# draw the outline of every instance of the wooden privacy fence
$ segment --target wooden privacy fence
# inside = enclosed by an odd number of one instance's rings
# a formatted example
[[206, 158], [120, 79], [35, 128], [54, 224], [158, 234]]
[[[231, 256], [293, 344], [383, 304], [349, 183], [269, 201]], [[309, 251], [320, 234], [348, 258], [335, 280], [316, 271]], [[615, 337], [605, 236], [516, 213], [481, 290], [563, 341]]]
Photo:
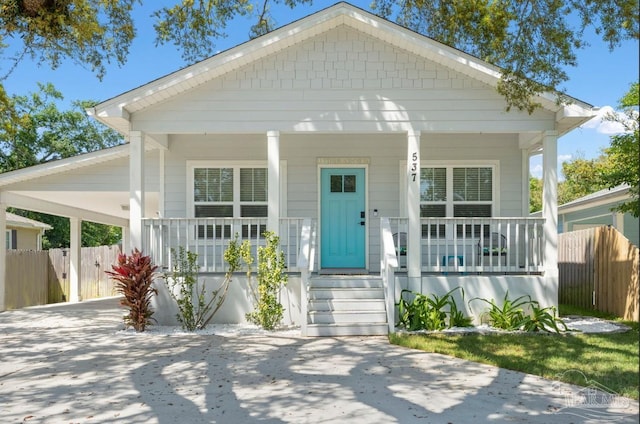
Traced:
[[[13, 250], [7, 251], [5, 300], [7, 309], [16, 309], [21, 307], [68, 301], [70, 295], [69, 280], [69, 262], [68, 249], [52, 249], [48, 251], [19, 251]], [[111, 265], [115, 263], [121, 247], [115, 246], [86, 247], [81, 249], [81, 282], [80, 295], [82, 299], [90, 299], [115, 295], [113, 283], [103, 271], [111, 269]]]
[[610, 227], [600, 227], [560, 234], [558, 241], [559, 283], [559, 303], [595, 309], [600, 311], [614, 314], [628, 320], [639, 321], [639, 287], [640, 255], [638, 247], [629, 242], [619, 231]]

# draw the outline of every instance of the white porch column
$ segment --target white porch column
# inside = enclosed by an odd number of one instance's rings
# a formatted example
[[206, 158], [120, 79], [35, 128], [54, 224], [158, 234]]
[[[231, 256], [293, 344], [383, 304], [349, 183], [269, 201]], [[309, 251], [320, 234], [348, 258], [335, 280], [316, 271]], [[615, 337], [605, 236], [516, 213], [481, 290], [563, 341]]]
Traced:
[[1, 203], [0, 204], [0, 234], [2, 234], [2, 239], [0, 243], [0, 312], [5, 311], [6, 309], [6, 300], [5, 296], [6, 290], [6, 205]]
[[420, 211], [420, 131], [409, 131], [407, 137], [407, 210], [408, 214], [407, 249], [407, 266], [408, 288], [417, 291], [421, 290], [421, 234]]
[[[122, 236], [121, 245], [121, 253], [127, 254], [128, 256], [131, 252], [130, 251], [130, 228], [128, 227], [121, 227]], [[145, 254], [148, 252], [144, 252]]]
[[557, 233], [558, 218], [557, 211], [557, 184], [558, 180], [557, 169], [557, 143], [558, 135], [557, 131], [546, 131], [543, 135], [543, 186], [542, 215], [545, 220], [544, 227], [546, 241], [544, 258], [545, 278], [550, 284], [549, 289], [553, 290], [549, 294], [557, 306], [558, 272], [557, 242], [558, 238]]
[[280, 206], [280, 158], [279, 131], [267, 131], [267, 137], [268, 179], [268, 212], [267, 229], [273, 232], [277, 235], [279, 234]]
[[129, 217], [130, 233], [129, 246], [126, 250], [130, 251], [135, 248], [142, 249], [142, 219], [144, 215], [145, 194], [144, 187], [144, 133], [140, 131], [130, 131], [129, 135], [130, 151], [130, 167], [129, 182], [130, 186]]
[[81, 301], [81, 232], [81, 225], [82, 221], [76, 217], [70, 217], [70, 251], [69, 264], [70, 262], [69, 276], [70, 286], [69, 301], [73, 303]]
[[521, 149], [522, 171], [522, 189], [521, 189], [523, 198], [522, 199], [522, 216], [525, 217], [529, 215], [530, 203], [530, 195], [531, 197], [529, 181], [530, 177], [530, 155], [528, 149]]

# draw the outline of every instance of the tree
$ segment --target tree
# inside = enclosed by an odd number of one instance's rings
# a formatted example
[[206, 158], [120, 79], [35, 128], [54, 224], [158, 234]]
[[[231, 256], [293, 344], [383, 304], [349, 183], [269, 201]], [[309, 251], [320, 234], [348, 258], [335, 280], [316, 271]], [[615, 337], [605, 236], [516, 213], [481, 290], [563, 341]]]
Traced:
[[640, 203], [639, 196], [640, 176], [639, 163], [640, 159], [639, 126], [640, 121], [638, 109], [639, 104], [639, 85], [636, 81], [631, 86], [629, 90], [620, 100], [619, 108], [623, 111], [623, 114], [610, 115], [606, 119], [622, 124], [625, 129], [624, 133], [612, 136], [609, 148], [604, 149], [610, 164], [601, 171], [600, 176], [603, 183], [608, 187], [612, 188], [622, 184], [629, 184], [631, 199], [619, 206], [616, 210], [620, 212], [629, 212], [635, 217], [640, 217]]
[[558, 204], [561, 205], [593, 193], [602, 189], [606, 188], [606, 184], [602, 181], [601, 174], [609, 166], [606, 154], [593, 159], [588, 159], [578, 156], [576, 159], [562, 163], [562, 172], [565, 179], [558, 184]]
[[542, 197], [543, 185], [541, 179], [530, 176], [529, 179], [529, 213], [537, 212], [542, 210]]
[[[23, 96], [14, 96], [6, 99], [19, 119], [12, 121], [3, 121], [0, 127], [0, 172], [5, 172], [68, 157], [117, 145], [123, 142], [122, 138], [114, 131], [103, 126], [87, 116], [84, 110], [95, 103], [90, 101], [75, 101], [73, 110], [60, 111], [55, 102], [64, 99], [52, 84], [39, 84], [39, 91]], [[67, 247], [69, 243], [69, 221], [65, 218], [25, 211], [15, 210], [14, 212], [52, 225], [53, 229], [47, 232], [43, 241], [44, 247]], [[87, 246], [116, 243], [121, 237], [119, 228], [113, 228], [95, 223], [83, 222], [82, 245]]]
[[[400, 2], [393, 0], [373, 0], [372, 9], [383, 17], [395, 18], [398, 23], [499, 66], [504, 70], [498, 89], [505, 97], [509, 108], [514, 107], [531, 112], [538, 106], [532, 96], [545, 91], [556, 89], [567, 79], [566, 66], [576, 66], [576, 50], [586, 48], [583, 31], [592, 27], [612, 49], [626, 39], [638, 39], [640, 23], [637, 0], [471, 0], [463, 1], [435, 0], [431, 1], [411, 0]], [[120, 64], [124, 63], [135, 31], [131, 16], [132, 7], [142, 0], [4, 0], [0, 10], [0, 47], [9, 40], [23, 44], [13, 59], [9, 74], [24, 56], [38, 57], [55, 68], [65, 57], [89, 67], [101, 77], [105, 70], [104, 64], [113, 60]], [[271, 15], [272, 6], [283, 4], [291, 8], [311, 3], [311, 0], [265, 0], [256, 7], [250, 0], [176, 0], [174, 7], [162, 7], [154, 13], [157, 44], [172, 42], [183, 52], [183, 58], [190, 63], [211, 55], [215, 50], [215, 38], [226, 36], [224, 30], [235, 17], [248, 17], [255, 23], [249, 28], [249, 35], [254, 37], [272, 30], [276, 24]], [[0, 106], [2, 101], [4, 90], [0, 90]]]
[[531, 112], [538, 106], [532, 96], [550, 89], [556, 89], [568, 79], [565, 69], [569, 66], [576, 66], [576, 50], [589, 46], [584, 40], [584, 31], [592, 26], [612, 50], [626, 39], [638, 39], [640, 23], [637, 0], [475, 0], [461, 1], [439, 0], [404, 0], [399, 7], [395, 0], [374, 0], [373, 8], [383, 16], [395, 15], [398, 23], [501, 67], [504, 72], [497, 90], [507, 99], [508, 106]]

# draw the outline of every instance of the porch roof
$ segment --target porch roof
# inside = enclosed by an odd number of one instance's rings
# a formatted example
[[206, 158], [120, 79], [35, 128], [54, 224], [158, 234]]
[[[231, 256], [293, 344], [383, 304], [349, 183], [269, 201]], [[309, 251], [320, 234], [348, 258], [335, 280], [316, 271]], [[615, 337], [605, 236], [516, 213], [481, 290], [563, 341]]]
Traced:
[[[193, 89], [216, 78], [337, 27], [344, 25], [433, 62], [495, 88], [500, 79], [501, 71], [498, 67], [365, 11], [347, 3], [342, 2], [220, 53], [209, 58], [138, 87], [103, 102], [88, 110], [90, 115], [126, 136], [130, 127], [131, 115]], [[559, 134], [563, 135], [587, 121], [593, 116], [593, 106], [572, 97], [570, 105], [557, 105], [555, 93], [548, 92], [536, 98], [545, 110], [554, 113]], [[521, 144], [534, 144], [536, 135], [525, 135]]]

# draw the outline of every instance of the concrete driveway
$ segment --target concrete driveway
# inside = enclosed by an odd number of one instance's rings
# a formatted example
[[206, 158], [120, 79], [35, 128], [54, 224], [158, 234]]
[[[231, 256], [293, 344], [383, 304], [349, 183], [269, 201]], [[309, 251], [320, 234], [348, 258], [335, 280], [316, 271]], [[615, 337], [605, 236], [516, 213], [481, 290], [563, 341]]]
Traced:
[[122, 331], [121, 311], [114, 299], [76, 304], [42, 307], [0, 313], [0, 422], [5, 423], [310, 423], [467, 423], [471, 422], [566, 423], [615, 421], [638, 423], [638, 403], [624, 398], [608, 399], [603, 408], [599, 392], [587, 392], [585, 388], [555, 383], [541, 378], [435, 354], [424, 353], [390, 345], [384, 337], [302, 338], [291, 333], [229, 337], [206, 335], [164, 335], [142, 336]]

